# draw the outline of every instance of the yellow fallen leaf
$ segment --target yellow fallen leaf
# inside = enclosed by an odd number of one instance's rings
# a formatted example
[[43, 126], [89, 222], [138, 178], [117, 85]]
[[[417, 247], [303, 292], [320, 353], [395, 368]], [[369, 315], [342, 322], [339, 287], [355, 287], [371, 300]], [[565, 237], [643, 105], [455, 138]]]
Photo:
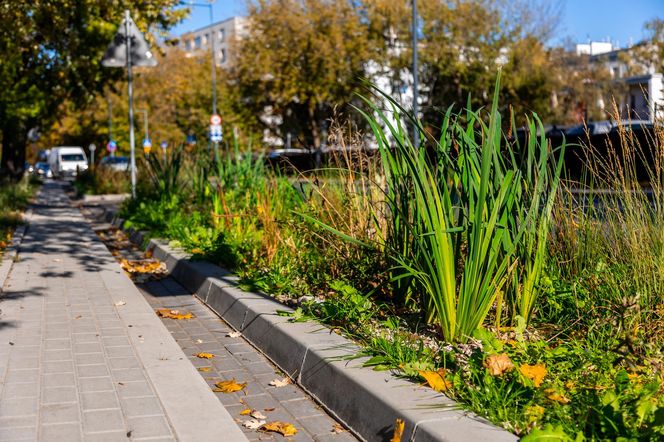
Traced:
[[217, 386], [212, 390], [215, 392], [231, 393], [243, 390], [246, 387], [247, 383], [237, 383], [234, 378], [227, 381], [222, 381], [215, 384]]
[[266, 423], [259, 428], [259, 430], [264, 431], [268, 431], [280, 433], [284, 436], [292, 436], [296, 434], [298, 430], [291, 424], [286, 422], [275, 421], [275, 422]]
[[272, 386], [279, 388], [284, 387], [292, 383], [292, 381], [288, 378], [286, 377], [282, 379], [275, 379], [269, 382], [269, 385]]
[[404, 420], [402, 419], [396, 419], [394, 426], [394, 431], [393, 436], [390, 442], [401, 442], [402, 437], [404, 432], [405, 424]]
[[145, 259], [149, 259], [153, 258], [153, 249], [149, 249], [145, 251], [144, 256]]
[[243, 415], [250, 415], [252, 411], [252, 409], [248, 408], [243, 410], [238, 414]]
[[199, 366], [198, 371], [203, 372], [207, 372], [211, 371], [211, 367], [200, 367]]
[[490, 374], [494, 376], [499, 376], [514, 369], [514, 365], [507, 354], [495, 354], [489, 356], [485, 359], [483, 363], [484, 367], [488, 369]]
[[194, 355], [195, 356], [199, 358], [208, 359], [214, 358], [215, 356], [216, 355], [209, 353], [201, 352]]
[[539, 387], [547, 373], [547, 370], [544, 364], [538, 363], [539, 364], [532, 365], [524, 364], [519, 367], [519, 371], [527, 378], [533, 381], [533, 385], [536, 387]]
[[447, 391], [453, 385], [450, 381], [446, 379], [446, 369], [440, 369], [437, 371], [419, 371], [419, 375], [424, 378], [429, 386], [436, 391], [441, 392]]
[[184, 314], [179, 312], [178, 310], [164, 309], [158, 309], [156, 312], [158, 316], [166, 318], [174, 319], [178, 320], [189, 319], [193, 318], [195, 316], [189, 312]]
[[544, 390], [547, 398], [555, 402], [557, 402], [563, 404], [568, 404], [571, 400], [554, 389], [550, 388], [545, 390]]
[[343, 433], [346, 431], [341, 424], [337, 423], [335, 423], [332, 428], [331, 431], [332, 433], [339, 434]]

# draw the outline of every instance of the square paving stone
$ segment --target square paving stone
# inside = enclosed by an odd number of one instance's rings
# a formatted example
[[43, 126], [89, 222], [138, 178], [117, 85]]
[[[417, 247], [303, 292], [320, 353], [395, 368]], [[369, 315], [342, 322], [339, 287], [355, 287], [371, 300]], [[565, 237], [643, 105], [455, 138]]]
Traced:
[[13, 383], [11, 384], [6, 384], [4, 387], [4, 396], [8, 398], [22, 398], [37, 397], [39, 394], [39, 383]]
[[132, 434], [132, 438], [163, 437], [167, 437], [171, 436], [171, 431], [166, 419], [162, 416], [152, 416], [148, 417], [136, 417], [128, 419], [128, 427]]
[[126, 416], [131, 417], [163, 415], [163, 412], [159, 402], [156, 397], [138, 397], [134, 398], [126, 398], [122, 399], [122, 409]]
[[122, 398], [152, 396], [153, 394], [152, 390], [147, 382], [143, 381], [131, 381], [129, 382], [125, 382], [118, 384], [117, 389], [118, 395]]
[[83, 414], [83, 429], [85, 433], [89, 433], [111, 431], [121, 431], [125, 430], [122, 414], [118, 408], [114, 410], [106, 410], [84, 411]]
[[104, 337], [102, 338], [102, 342], [105, 347], [126, 346], [130, 345], [129, 339], [125, 336], [111, 336], [109, 337]]
[[88, 353], [84, 354], [79, 354], [75, 355], [74, 360], [77, 365], [105, 364], [106, 360], [103, 353]]
[[71, 341], [68, 339], [54, 339], [50, 340], [45, 340], [43, 346], [44, 350], [67, 350], [71, 348]]
[[78, 343], [74, 344], [73, 349], [75, 354], [94, 353], [98, 353], [102, 351], [100, 343], [96, 342], [89, 342], [85, 343]]
[[37, 426], [31, 427], [0, 427], [0, 440], [5, 441], [33, 440], [37, 440]]
[[38, 397], [32, 397], [30, 398], [6, 398], [0, 401], [0, 417], [12, 417], [36, 415], [38, 412]]
[[66, 424], [56, 424], [44, 425], [40, 426], [41, 438], [43, 441], [66, 442], [74, 442], [82, 440], [81, 437], [80, 423], [68, 423]]
[[41, 353], [42, 361], [55, 361], [72, 360], [72, 353], [68, 348], [63, 350], [45, 350]]
[[79, 378], [94, 377], [109, 376], [109, 372], [108, 367], [104, 364], [96, 364], [92, 365], [77, 365], [77, 373]]
[[36, 414], [29, 416], [12, 416], [10, 417], [0, 416], [0, 428], [25, 427], [37, 427], [38, 417]]
[[131, 346], [115, 346], [111, 347], [106, 347], [106, 352], [107, 356], [112, 358], [115, 357], [130, 357], [134, 356], [134, 352]]
[[[126, 442], [129, 440], [127, 436], [127, 431], [122, 430], [120, 431], [107, 432], [97, 433], [86, 433], [84, 436], [87, 441], [96, 442]], [[154, 442], [154, 440], [150, 440], [149, 442]]]
[[119, 402], [115, 391], [101, 391], [97, 392], [91, 392], [81, 393], [82, 408], [85, 411], [103, 409], [115, 409], [119, 408]]
[[54, 373], [52, 374], [47, 374], [43, 375], [42, 380], [42, 384], [44, 388], [58, 387], [71, 386], [75, 386], [74, 373]]
[[42, 365], [42, 372], [46, 374], [55, 373], [70, 373], [74, 371], [73, 365], [73, 361], [69, 360], [64, 360], [62, 361], [44, 361]]
[[22, 356], [18, 357], [14, 353], [9, 361], [9, 367], [12, 369], [34, 369], [39, 368], [39, 358], [30, 356], [28, 357]]
[[55, 403], [76, 402], [78, 399], [76, 388], [72, 386], [67, 387], [60, 387], [44, 388], [42, 392], [42, 404]]
[[115, 381], [119, 382], [136, 381], [144, 381], [146, 380], [145, 376], [143, 372], [140, 368], [132, 368], [128, 369], [123, 369], [111, 370], [111, 375]]
[[111, 369], [120, 369], [135, 368], [139, 368], [140, 366], [136, 357], [119, 357], [117, 358], [109, 358], [109, 362]]
[[79, 379], [79, 385], [81, 392], [114, 391], [114, 385], [110, 377], [98, 377], [96, 378], [83, 378]]
[[281, 404], [286, 410], [295, 416], [299, 419], [302, 418], [318, 416], [322, 415], [323, 412], [314, 402], [307, 398], [298, 399], [287, 401], [282, 401]]
[[78, 403], [57, 403], [55, 404], [43, 404], [40, 410], [40, 420], [42, 424], [80, 422], [79, 407]]
[[75, 333], [73, 334], [72, 335], [72, 339], [75, 344], [86, 343], [95, 343], [99, 341], [99, 336], [95, 333]]

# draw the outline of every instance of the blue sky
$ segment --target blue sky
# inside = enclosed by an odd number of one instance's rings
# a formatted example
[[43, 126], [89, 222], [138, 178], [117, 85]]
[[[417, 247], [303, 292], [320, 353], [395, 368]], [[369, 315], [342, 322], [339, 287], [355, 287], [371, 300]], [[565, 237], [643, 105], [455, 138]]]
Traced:
[[[664, 18], [664, 0], [566, 0], [559, 30], [559, 36], [553, 39], [552, 44], [562, 43], [565, 37], [571, 37], [574, 42], [585, 42], [589, 39], [594, 40], [605, 40], [608, 36], [615, 44], [616, 40], [623, 47], [629, 43], [630, 39], [634, 42], [638, 41], [644, 36], [642, 31], [644, 22], [656, 17]], [[215, 0], [214, 5], [214, 20], [219, 21], [237, 15], [244, 15], [246, 10], [245, 5], [245, 0]], [[173, 29], [172, 34], [176, 35], [205, 26], [209, 23], [209, 13], [207, 7], [193, 7], [190, 17]]]

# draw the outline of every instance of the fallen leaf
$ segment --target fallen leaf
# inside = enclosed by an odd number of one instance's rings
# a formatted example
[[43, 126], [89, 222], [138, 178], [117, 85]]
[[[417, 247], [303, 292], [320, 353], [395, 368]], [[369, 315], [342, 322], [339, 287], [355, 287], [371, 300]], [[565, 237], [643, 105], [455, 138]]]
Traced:
[[145, 251], [144, 255], [143, 255], [145, 259], [149, 259], [153, 258], [153, 249], [149, 249]]
[[547, 398], [555, 402], [557, 402], [563, 404], [568, 404], [571, 400], [554, 389], [550, 388], [545, 390], [544, 390]]
[[248, 420], [243, 422], [242, 425], [247, 428], [250, 429], [258, 429], [263, 426], [266, 422], [267, 421], [261, 420], [251, 419], [253, 420]]
[[261, 413], [262, 412], [256, 410], [252, 410], [250, 413], [251, 417], [261, 420], [262, 419], [266, 419], [267, 417]]
[[201, 352], [194, 355], [195, 356], [199, 358], [207, 359], [211, 359], [215, 357], [215, 355], [210, 353]]
[[232, 338], [237, 338], [241, 336], [242, 335], [241, 332], [237, 331], [232, 331], [234, 332], [230, 332], [225, 336]]
[[78, 315], [74, 318], [77, 319], [81, 319], [82, 317], [82, 315]]
[[190, 319], [195, 316], [189, 312], [185, 314], [181, 313], [177, 310], [165, 309], [158, 309], [156, 312], [158, 316], [165, 318], [175, 319], [177, 320]]
[[259, 430], [269, 432], [276, 432], [281, 434], [284, 436], [292, 436], [296, 434], [298, 430], [291, 424], [286, 422], [275, 421], [275, 422], [266, 423], [259, 428]]
[[533, 385], [536, 387], [539, 387], [547, 373], [547, 370], [544, 364], [538, 363], [539, 364], [532, 365], [524, 364], [519, 367], [519, 371], [527, 378], [533, 381]]
[[336, 434], [340, 434], [346, 431], [339, 423], [335, 423], [332, 428], [331, 432]]
[[237, 383], [234, 378], [230, 380], [218, 382], [213, 390], [214, 392], [218, 392], [229, 393], [243, 390], [246, 387], [247, 383]]
[[272, 386], [279, 388], [284, 387], [292, 383], [292, 381], [288, 378], [286, 377], [282, 379], [275, 379], [269, 382], [269, 385]]
[[394, 426], [394, 431], [393, 436], [390, 442], [401, 442], [402, 437], [403, 435], [405, 424], [404, 420], [400, 419], [396, 419]]
[[238, 414], [243, 415], [250, 415], [252, 411], [250, 408], [247, 408], [243, 410]]
[[119, 301], [115, 303], [115, 306], [122, 306], [126, 305], [126, 302], [124, 301]]
[[487, 357], [484, 361], [483, 365], [488, 369], [490, 374], [494, 376], [499, 376], [514, 369], [514, 365], [507, 354], [495, 354]]
[[419, 371], [419, 375], [424, 378], [429, 386], [436, 391], [440, 392], [444, 392], [452, 387], [452, 383], [446, 379], [446, 369], [440, 369], [437, 371]]
[[211, 367], [200, 367], [199, 366], [198, 371], [203, 372], [207, 372], [211, 371]]

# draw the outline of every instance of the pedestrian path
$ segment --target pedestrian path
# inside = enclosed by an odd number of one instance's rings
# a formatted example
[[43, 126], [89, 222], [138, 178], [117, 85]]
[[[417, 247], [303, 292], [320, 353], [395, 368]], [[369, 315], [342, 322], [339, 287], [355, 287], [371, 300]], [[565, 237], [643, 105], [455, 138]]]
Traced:
[[[136, 284], [139, 289], [153, 309], [176, 310], [181, 313], [192, 313], [195, 317], [185, 320], [162, 318], [163, 323], [211, 389], [219, 382], [234, 379], [239, 383], [247, 383], [246, 389], [233, 393], [214, 393], [231, 415], [249, 440], [340, 442], [349, 442], [357, 440], [318, 405], [297, 385], [291, 384], [281, 386], [269, 385], [276, 380], [283, 380], [286, 376], [261, 353], [195, 297], [172, 277], [167, 277]], [[94, 230], [107, 239], [108, 245], [114, 252], [116, 259], [140, 260], [145, 254], [134, 246], [119, 232], [114, 232], [110, 225], [103, 222], [103, 207], [87, 206], [82, 209], [84, 214], [90, 221]], [[297, 429], [296, 435], [286, 438], [275, 432], [260, 432], [251, 423], [256, 422], [288, 422]], [[211, 359], [197, 357], [201, 352], [213, 355]], [[247, 414], [248, 410], [256, 411], [257, 419]]]
[[0, 295], [0, 440], [85, 441], [241, 441], [247, 439], [142, 295], [125, 275], [110, 253], [93, 232], [78, 210], [71, 206], [60, 185], [48, 182], [42, 189], [34, 206], [18, 258], [13, 265]]

